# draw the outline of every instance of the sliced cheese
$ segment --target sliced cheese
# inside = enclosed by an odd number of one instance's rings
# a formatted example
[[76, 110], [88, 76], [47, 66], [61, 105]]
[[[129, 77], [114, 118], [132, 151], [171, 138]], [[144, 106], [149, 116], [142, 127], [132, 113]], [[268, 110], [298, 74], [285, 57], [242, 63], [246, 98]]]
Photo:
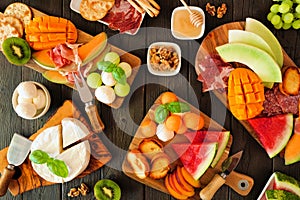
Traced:
[[[55, 175], [48, 169], [47, 164], [36, 164], [32, 162], [32, 166], [36, 173], [44, 179], [50, 182], [60, 183], [67, 182], [73, 179], [80, 174], [85, 170], [89, 163], [90, 157], [90, 145], [88, 141], [82, 142], [60, 153], [60, 149], [73, 143], [84, 137], [89, 134], [87, 127], [82, 123], [78, 120], [71, 118], [66, 118], [62, 120], [62, 132], [61, 129], [61, 125], [51, 127], [46, 129], [38, 135], [38, 136], [33, 142], [31, 147], [31, 151], [38, 150], [36, 149], [42, 150], [48, 153], [52, 157], [64, 161], [68, 168], [69, 173], [67, 178], [63, 178]], [[60, 140], [62, 133], [62, 138], [63, 142], [62, 144]]]
[[87, 127], [80, 121], [74, 118], [65, 118], [61, 121], [62, 125], [63, 147], [63, 148], [83, 138], [89, 134], [89, 131]]

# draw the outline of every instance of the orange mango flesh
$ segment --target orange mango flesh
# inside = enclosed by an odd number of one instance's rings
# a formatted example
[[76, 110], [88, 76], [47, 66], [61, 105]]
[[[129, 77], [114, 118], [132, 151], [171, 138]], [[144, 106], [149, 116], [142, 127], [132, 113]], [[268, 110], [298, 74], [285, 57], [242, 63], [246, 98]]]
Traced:
[[27, 24], [25, 28], [26, 38], [31, 47], [35, 50], [40, 50], [53, 48], [57, 45], [65, 42], [74, 43], [76, 42], [78, 37], [77, 30], [74, 24], [70, 21], [66, 19], [58, 17], [50, 16], [44, 16], [40, 17], [36, 17]]
[[248, 69], [244, 68], [237, 68], [231, 72], [229, 77], [228, 84], [228, 99], [229, 107], [232, 113], [236, 118], [240, 120], [244, 120], [252, 118], [260, 114], [263, 109], [263, 101], [265, 100], [264, 93], [264, 87], [259, 77], [252, 71]]

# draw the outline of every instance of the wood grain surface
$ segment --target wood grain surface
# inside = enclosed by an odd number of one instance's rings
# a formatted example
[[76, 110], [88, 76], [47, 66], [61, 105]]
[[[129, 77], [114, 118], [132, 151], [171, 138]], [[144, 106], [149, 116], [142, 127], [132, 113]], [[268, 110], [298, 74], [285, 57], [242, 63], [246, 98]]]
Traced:
[[[252, 0], [221, 0], [209, 1], [187, 0], [188, 5], [198, 6], [205, 11], [205, 32], [203, 37], [197, 40], [178, 40], [173, 37], [170, 29], [171, 25], [171, 13], [177, 7], [182, 6], [181, 1], [167, 0], [155, 0], [161, 7], [161, 13], [155, 18], [145, 15], [141, 28], [136, 35], [121, 34], [100, 23], [87, 21], [70, 9], [70, 0], [51, 0], [47, 1], [27, 0], [20, 1], [48, 15], [63, 17], [72, 21], [78, 29], [90, 35], [94, 36], [103, 31], [107, 33], [110, 44], [141, 58], [141, 66], [132, 84], [130, 94], [124, 100], [123, 105], [116, 109], [96, 101], [97, 108], [105, 125], [104, 134], [99, 136], [112, 155], [112, 160], [98, 170], [82, 178], [78, 178], [63, 184], [56, 184], [38, 188], [13, 197], [9, 191], [1, 200], [69, 200], [74, 199], [67, 196], [70, 188], [77, 187], [84, 181], [91, 189], [98, 180], [105, 178], [111, 179], [118, 183], [122, 191], [122, 200], [175, 200], [170, 195], [134, 180], [122, 172], [122, 165], [128, 149], [140, 123], [160, 94], [165, 91], [172, 91], [184, 99], [231, 132], [233, 139], [230, 154], [243, 150], [244, 152], [236, 171], [253, 177], [255, 183], [251, 192], [245, 197], [240, 195], [226, 185], [221, 187], [214, 196], [213, 200], [252, 200], [257, 199], [267, 181], [274, 171], [281, 171], [300, 180], [300, 162], [289, 166], [284, 166], [284, 161], [280, 156], [270, 159], [263, 148], [258, 144], [239, 121], [234, 118], [215, 94], [211, 92], [202, 93], [202, 85], [197, 79], [197, 74], [195, 70], [195, 58], [200, 45], [210, 32], [223, 24], [244, 21], [246, 17], [252, 17], [260, 21], [270, 29], [278, 39], [283, 48], [296, 65], [300, 66], [300, 37], [299, 30], [276, 30], [266, 17], [273, 2], [269, 0], [256, 1]], [[50, 82], [43, 78], [41, 73], [26, 67], [17, 66], [10, 64], [2, 53], [0, 53], [1, 72], [0, 77], [0, 93], [1, 97], [0, 106], [0, 149], [7, 147], [14, 133], [19, 133], [24, 136], [29, 137], [44, 125], [51, 116], [63, 103], [67, 99], [71, 99], [84, 116], [84, 107], [77, 94], [72, 88]], [[34, 120], [25, 120], [18, 117], [12, 108], [11, 97], [14, 90], [20, 82], [29, 80], [39, 82], [47, 87], [51, 96], [51, 107], [44, 117]], [[149, 73], [146, 65], [147, 49], [150, 44], [160, 41], [175, 42], [180, 46], [182, 54], [182, 66], [179, 74], [173, 77], [158, 77]], [[208, 1], [217, 8], [224, 2], [227, 6], [227, 13], [220, 19], [209, 15], [205, 10], [205, 6]], [[2, 13], [8, 5], [17, 1], [11, 0], [0, 0], [0, 9]], [[81, 196], [76, 199], [85, 200], [95, 199], [92, 189], [86, 196]]]
[[[244, 30], [245, 26], [245, 22], [231, 22], [233, 23], [228, 23], [220, 26], [211, 31], [204, 39], [200, 46], [196, 57], [195, 68], [196, 72], [198, 75], [200, 74], [199, 63], [201, 63], [205, 57], [210, 55], [217, 54], [216, 47], [224, 44], [228, 43], [228, 30]], [[246, 129], [253, 138], [261, 145], [260, 141], [258, 139], [254, 129], [250, 125], [247, 120], [240, 120], [240, 122]], [[227, 95], [224, 93], [219, 92], [218, 90], [213, 90], [214, 93], [227, 108], [228, 108], [227, 99]], [[296, 65], [283, 49], [284, 60], [283, 67], [288, 66], [296, 66]]]
[[[32, 168], [31, 162], [28, 157], [24, 163], [19, 166], [21, 173], [21, 175], [18, 179], [12, 180], [9, 186], [9, 190], [11, 194], [15, 196], [24, 192], [37, 188], [54, 184], [54, 183], [47, 181], [40, 177]], [[105, 164], [111, 160], [111, 154], [103, 144], [99, 136], [95, 133], [88, 138], [91, 148], [91, 156], [89, 164], [85, 170], [77, 178], [81, 178], [97, 170]], [[68, 117], [79, 119], [82, 122], [87, 126], [90, 132], [92, 132], [90, 126], [77, 108], [69, 100], [64, 102], [64, 103], [50, 119], [45, 123], [43, 127], [29, 137], [30, 140], [34, 140], [39, 134], [47, 128], [61, 124], [61, 120]], [[6, 155], [8, 148], [6, 148], [0, 151], [0, 160], [2, 161], [0, 164], [1, 173], [8, 164]]]

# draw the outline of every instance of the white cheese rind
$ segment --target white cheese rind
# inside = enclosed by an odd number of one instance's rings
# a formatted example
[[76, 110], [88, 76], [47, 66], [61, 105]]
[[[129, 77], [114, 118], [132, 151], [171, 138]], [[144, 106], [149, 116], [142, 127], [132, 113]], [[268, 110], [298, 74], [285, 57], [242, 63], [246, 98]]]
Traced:
[[89, 134], [89, 131], [87, 127], [80, 121], [74, 118], [65, 118], [61, 121], [62, 125], [63, 144], [63, 148], [83, 138]]

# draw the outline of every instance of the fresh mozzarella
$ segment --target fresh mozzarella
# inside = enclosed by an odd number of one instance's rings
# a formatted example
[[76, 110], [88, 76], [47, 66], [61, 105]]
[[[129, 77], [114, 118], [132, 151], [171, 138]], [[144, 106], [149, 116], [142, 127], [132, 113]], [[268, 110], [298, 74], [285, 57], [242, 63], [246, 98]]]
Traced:
[[63, 143], [63, 147], [65, 147], [83, 138], [89, 134], [89, 131], [85, 125], [80, 121], [74, 118], [65, 118], [61, 121], [62, 125], [62, 129]]

